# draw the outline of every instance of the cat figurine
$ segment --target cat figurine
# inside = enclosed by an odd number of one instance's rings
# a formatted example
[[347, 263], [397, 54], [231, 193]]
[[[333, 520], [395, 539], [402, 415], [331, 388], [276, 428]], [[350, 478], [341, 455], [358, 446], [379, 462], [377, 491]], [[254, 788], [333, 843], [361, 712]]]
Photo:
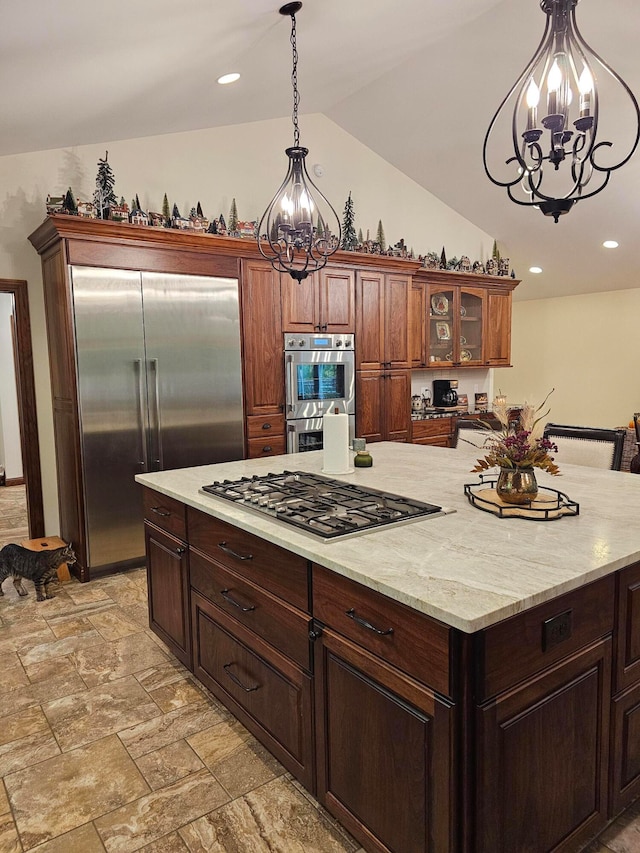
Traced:
[[37, 601], [41, 601], [55, 597], [49, 591], [49, 585], [52, 580], [57, 578], [57, 568], [64, 563], [72, 563], [77, 560], [70, 544], [56, 549], [37, 551], [31, 550], [10, 542], [0, 550], [0, 596], [4, 595], [2, 588], [3, 581], [12, 574], [15, 588], [20, 596], [26, 596], [28, 593], [23, 584], [21, 578], [34, 580]]

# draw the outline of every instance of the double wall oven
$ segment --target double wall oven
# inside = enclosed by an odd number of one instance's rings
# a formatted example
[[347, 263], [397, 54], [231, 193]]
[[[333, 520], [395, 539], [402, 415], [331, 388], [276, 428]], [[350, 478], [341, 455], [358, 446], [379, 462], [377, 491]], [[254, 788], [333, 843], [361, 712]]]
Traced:
[[354, 340], [352, 334], [294, 334], [285, 334], [284, 345], [286, 388], [287, 452], [301, 452], [322, 449], [322, 417], [329, 410], [337, 408], [349, 416], [349, 433], [351, 442], [355, 433], [355, 369]]

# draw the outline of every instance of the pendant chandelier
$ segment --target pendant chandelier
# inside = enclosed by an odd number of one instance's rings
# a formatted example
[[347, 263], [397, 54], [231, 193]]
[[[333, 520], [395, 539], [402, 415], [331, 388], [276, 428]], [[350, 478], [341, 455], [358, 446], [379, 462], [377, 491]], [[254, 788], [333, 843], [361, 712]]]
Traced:
[[261, 253], [277, 271], [286, 272], [299, 282], [311, 273], [324, 267], [329, 256], [333, 254], [340, 245], [341, 235], [340, 221], [333, 207], [309, 177], [305, 162], [308, 149], [301, 146], [298, 119], [299, 96], [297, 78], [296, 14], [302, 6], [302, 2], [292, 2], [280, 7], [279, 14], [291, 16], [291, 41], [293, 56], [292, 72], [294, 145], [284, 151], [289, 159], [288, 170], [283, 182], [271, 201], [260, 221], [257, 234], [258, 247]]
[[[501, 104], [491, 121], [484, 141], [483, 158], [485, 172], [492, 182], [506, 189], [510, 199], [520, 205], [536, 207], [558, 222], [559, 216], [569, 212], [575, 203], [595, 195], [607, 185], [612, 172], [625, 164], [635, 151], [640, 135], [640, 113], [636, 99], [625, 81], [599, 57], [583, 39], [576, 24], [575, 8], [580, 0], [540, 0], [540, 6], [546, 15], [546, 26], [538, 49]], [[624, 147], [622, 159], [616, 152], [611, 163], [613, 142], [598, 138], [600, 104], [596, 69], [607, 72], [600, 80], [614, 81], [615, 110], [603, 95], [602, 106], [607, 102], [614, 114], [619, 130], [618, 104], [632, 105], [633, 129], [630, 137], [631, 147]], [[498, 149], [496, 125], [502, 120], [505, 132], [510, 109], [513, 156], [499, 164], [499, 169], [489, 165], [490, 150]]]

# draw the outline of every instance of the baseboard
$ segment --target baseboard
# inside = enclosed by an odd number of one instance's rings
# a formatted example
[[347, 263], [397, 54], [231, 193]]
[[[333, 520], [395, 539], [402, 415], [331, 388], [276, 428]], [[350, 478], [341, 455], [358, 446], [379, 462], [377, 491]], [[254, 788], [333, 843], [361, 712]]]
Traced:
[[7, 478], [5, 481], [5, 486], [9, 487], [11, 486], [24, 485], [25, 481], [24, 477], [20, 477], [18, 478]]

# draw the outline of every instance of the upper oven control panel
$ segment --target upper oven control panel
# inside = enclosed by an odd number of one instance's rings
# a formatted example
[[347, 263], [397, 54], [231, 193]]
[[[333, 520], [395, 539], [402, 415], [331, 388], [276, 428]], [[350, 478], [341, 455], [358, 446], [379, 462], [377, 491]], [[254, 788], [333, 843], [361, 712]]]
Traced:
[[347, 334], [328, 334], [324, 333], [310, 334], [297, 334], [289, 333], [284, 336], [284, 347], [285, 351], [303, 350], [328, 350], [353, 349], [354, 344], [353, 335]]

